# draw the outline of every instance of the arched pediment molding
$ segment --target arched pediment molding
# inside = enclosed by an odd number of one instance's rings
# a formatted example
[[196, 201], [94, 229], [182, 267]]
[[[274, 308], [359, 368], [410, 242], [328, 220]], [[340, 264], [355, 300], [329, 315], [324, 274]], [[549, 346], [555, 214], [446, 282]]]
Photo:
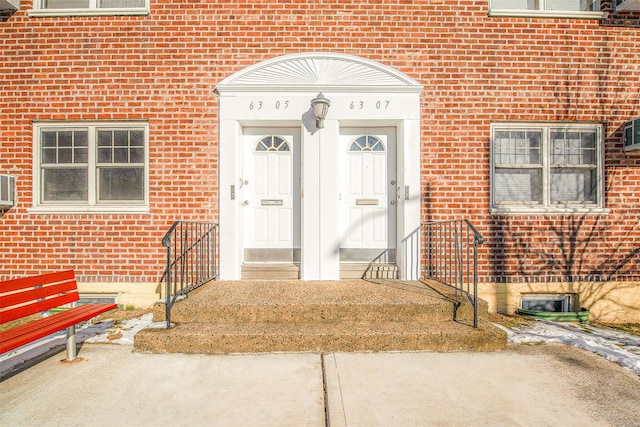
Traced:
[[280, 56], [252, 65], [234, 74], [220, 82], [215, 89], [219, 92], [288, 92], [316, 90], [350, 92], [420, 92], [423, 88], [417, 81], [389, 67], [377, 62], [350, 55], [330, 53], [315, 52]]

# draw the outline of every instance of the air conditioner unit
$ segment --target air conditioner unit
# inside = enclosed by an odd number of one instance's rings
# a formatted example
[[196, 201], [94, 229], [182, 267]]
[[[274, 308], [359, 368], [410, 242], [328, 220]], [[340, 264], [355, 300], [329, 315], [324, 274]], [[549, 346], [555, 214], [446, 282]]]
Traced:
[[14, 196], [15, 180], [13, 176], [1, 174], [0, 177], [0, 209], [6, 209], [14, 206], [15, 202]]
[[619, 11], [639, 11], [640, 9], [640, 0], [617, 0], [616, 3], [616, 10]]
[[640, 116], [626, 123], [624, 129], [624, 144], [625, 150], [635, 150], [640, 149]]
[[20, 9], [20, 4], [19, 0], [0, 0], [0, 22], [7, 21], [11, 15], [13, 15], [16, 11]]

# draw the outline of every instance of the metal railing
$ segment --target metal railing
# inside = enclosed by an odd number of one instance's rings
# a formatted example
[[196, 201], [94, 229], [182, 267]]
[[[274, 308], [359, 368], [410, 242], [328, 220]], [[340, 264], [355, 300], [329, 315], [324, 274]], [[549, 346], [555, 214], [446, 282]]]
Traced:
[[207, 282], [216, 278], [218, 274], [217, 255], [217, 224], [205, 222], [175, 221], [162, 240], [162, 245], [167, 248], [166, 268], [163, 277], [165, 285], [166, 319], [168, 329], [171, 324], [170, 312], [173, 305], [179, 297], [186, 297], [188, 292]]
[[483, 237], [468, 220], [451, 220], [421, 224], [424, 231], [424, 246], [426, 262], [425, 269], [425, 274], [427, 278], [439, 281], [455, 288], [456, 297], [461, 293], [466, 295], [473, 306], [474, 314], [474, 328], [478, 328], [477, 265], [477, 247], [484, 242]]

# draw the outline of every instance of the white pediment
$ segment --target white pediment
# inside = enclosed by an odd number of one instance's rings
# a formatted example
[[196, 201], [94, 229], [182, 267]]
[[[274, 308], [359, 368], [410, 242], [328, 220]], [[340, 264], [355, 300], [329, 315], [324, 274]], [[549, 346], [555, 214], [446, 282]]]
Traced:
[[258, 63], [234, 74], [221, 82], [217, 86], [218, 92], [233, 91], [269, 92], [278, 91], [298, 91], [321, 90], [358, 91], [363, 92], [372, 91], [417, 92], [422, 91], [422, 85], [409, 77], [391, 68], [376, 62], [349, 55], [325, 53], [305, 53], [278, 57]]

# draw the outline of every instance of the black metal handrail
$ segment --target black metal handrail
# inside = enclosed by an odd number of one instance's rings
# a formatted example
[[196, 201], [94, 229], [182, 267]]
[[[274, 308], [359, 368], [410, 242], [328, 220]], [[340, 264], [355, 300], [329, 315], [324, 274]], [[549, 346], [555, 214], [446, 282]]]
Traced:
[[168, 329], [171, 324], [170, 312], [173, 305], [180, 296], [187, 296], [188, 292], [217, 277], [218, 273], [217, 256], [217, 224], [205, 222], [181, 221], [175, 221], [162, 240], [162, 245], [167, 248], [166, 268], [163, 277], [165, 285], [166, 319]]
[[425, 272], [427, 278], [439, 281], [455, 288], [456, 297], [461, 293], [466, 295], [473, 306], [474, 314], [474, 328], [478, 328], [477, 255], [477, 246], [485, 241], [483, 237], [468, 220], [451, 220], [426, 223], [421, 225], [424, 231], [424, 244], [426, 261]]

